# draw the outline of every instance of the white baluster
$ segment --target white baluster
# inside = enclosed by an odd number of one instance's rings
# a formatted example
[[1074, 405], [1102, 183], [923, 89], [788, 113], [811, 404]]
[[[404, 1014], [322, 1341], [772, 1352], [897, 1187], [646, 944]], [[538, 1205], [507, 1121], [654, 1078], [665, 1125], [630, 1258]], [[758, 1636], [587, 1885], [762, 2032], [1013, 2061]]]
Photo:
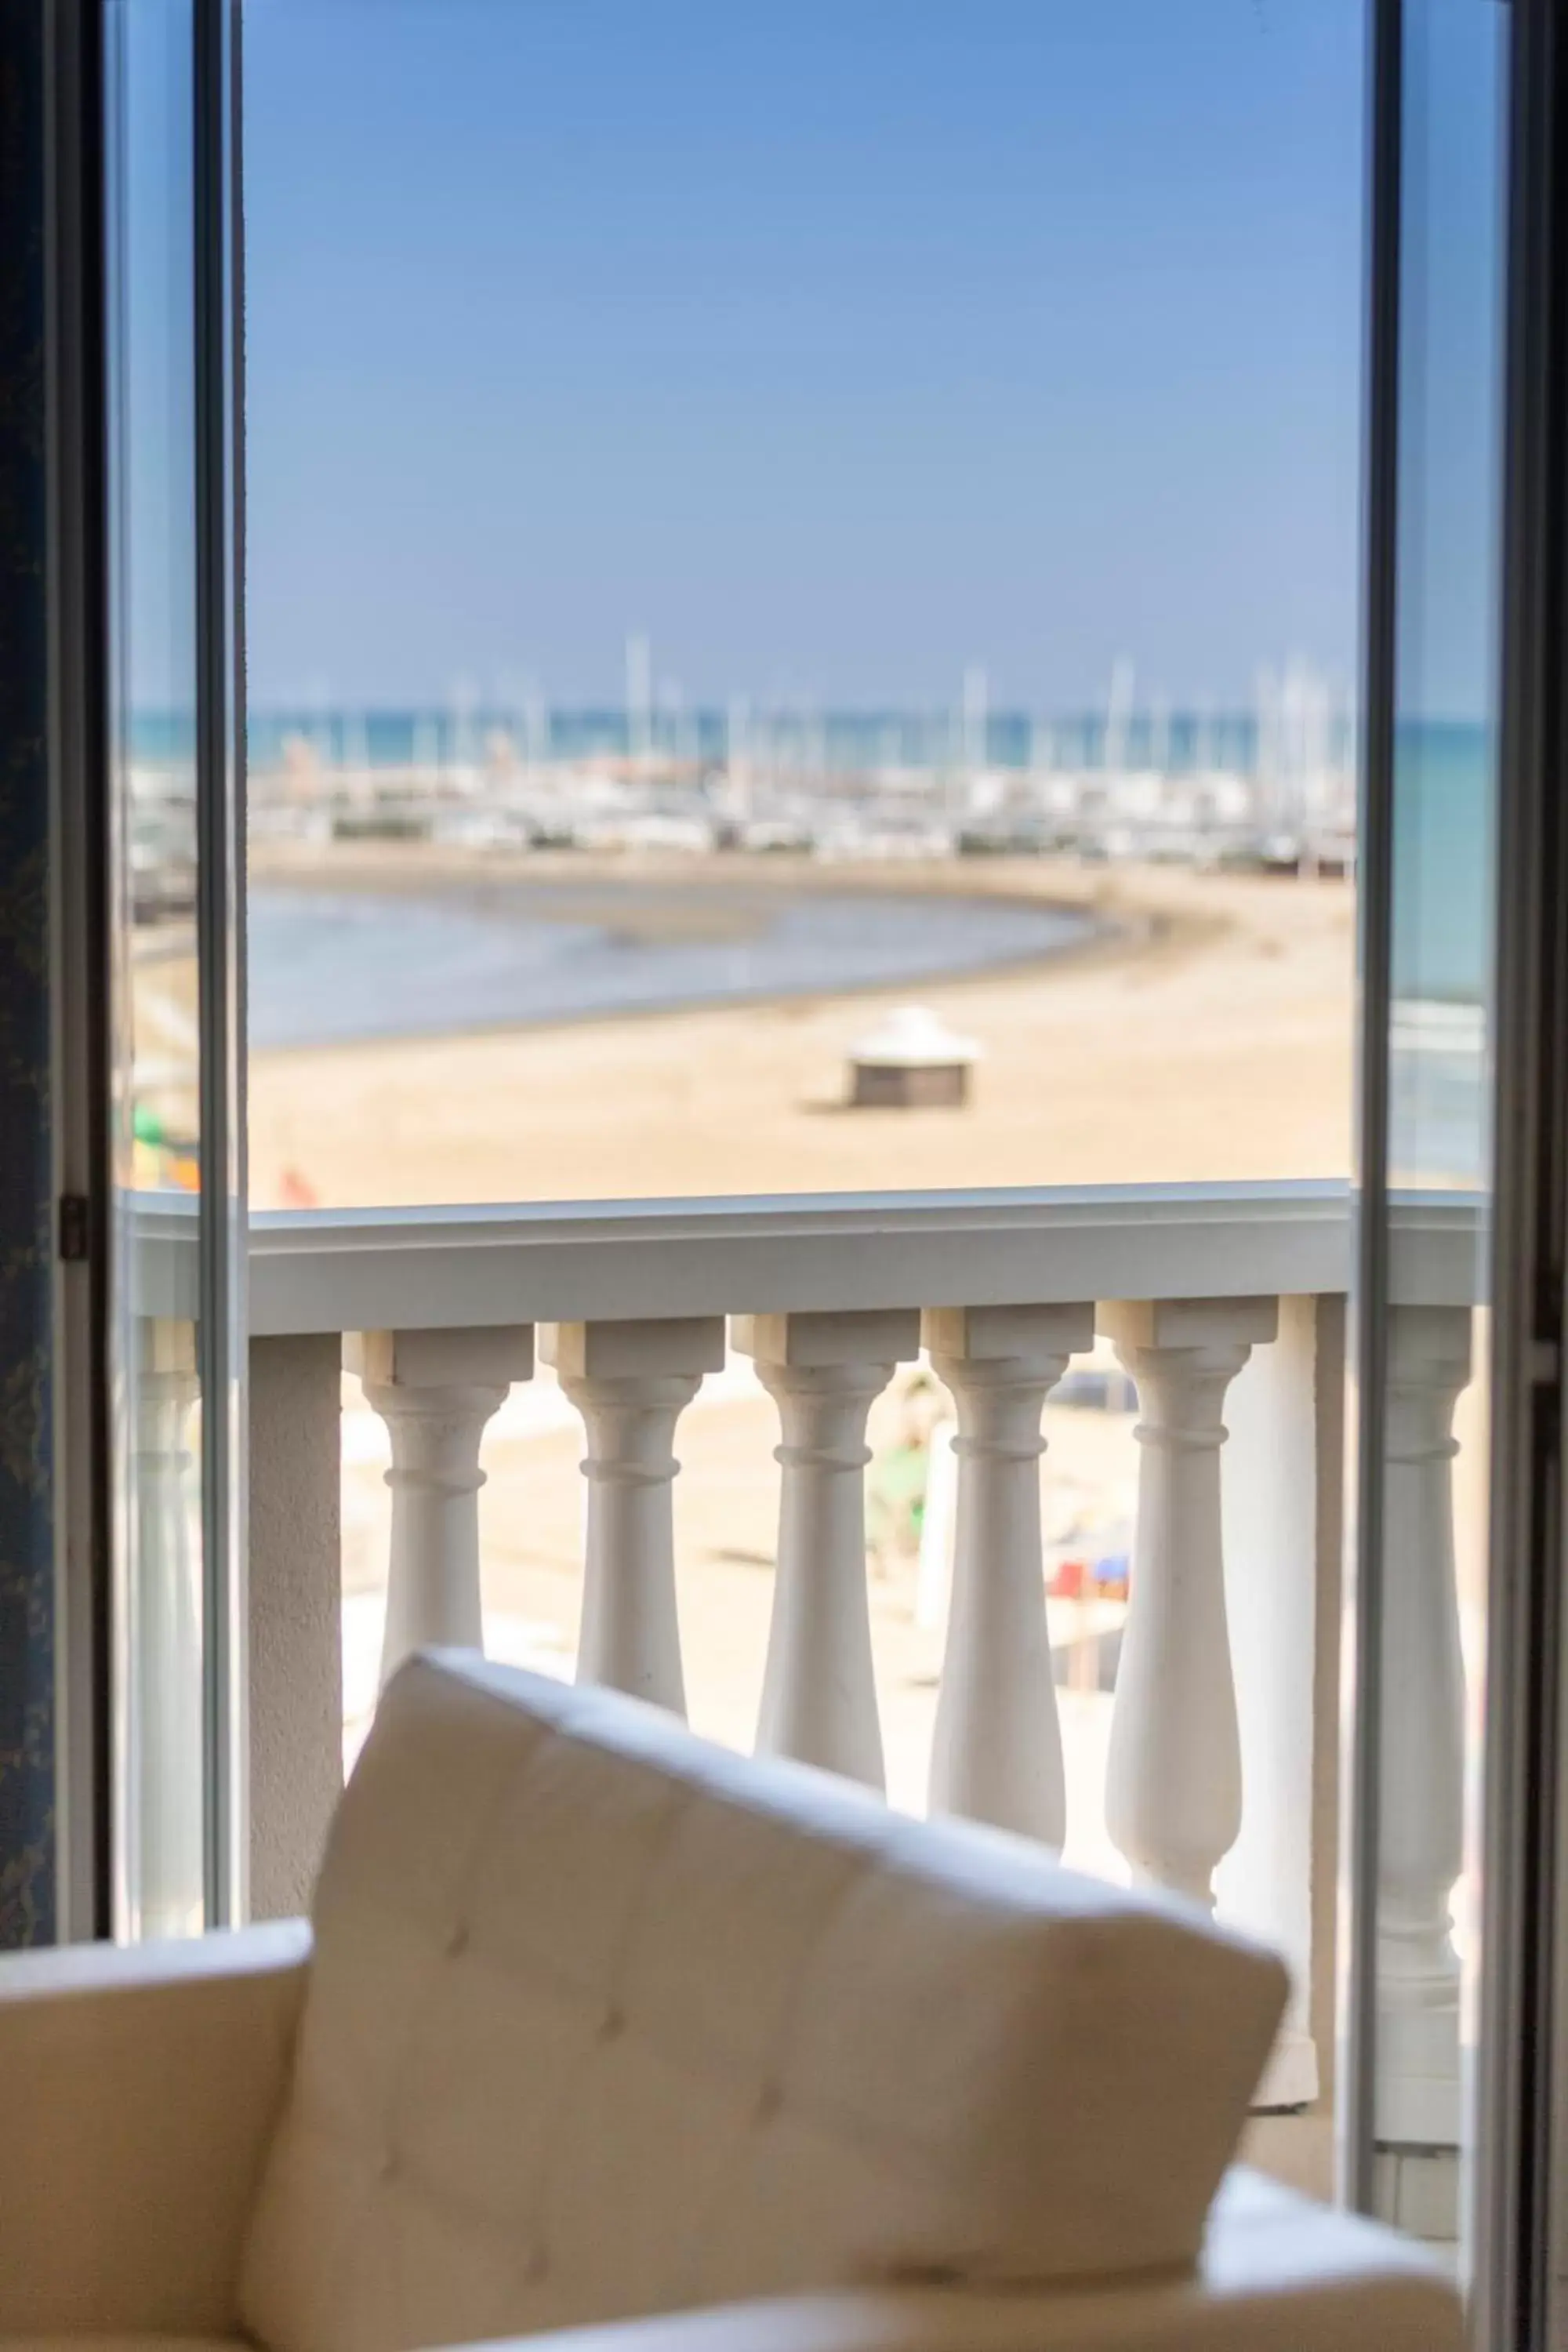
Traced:
[[369, 1332], [345, 1339], [345, 1362], [362, 1380], [366, 1399], [388, 1426], [394, 1460], [385, 1478], [393, 1496], [387, 1612], [380, 1673], [383, 1685], [411, 1651], [428, 1645], [483, 1648], [477, 1497], [486, 1479], [478, 1460], [485, 1428], [515, 1381], [531, 1377], [533, 1359], [531, 1326]]
[[1279, 1313], [1274, 1299], [1122, 1303], [1102, 1308], [1101, 1324], [1139, 1388], [1141, 1458], [1131, 1593], [1116, 1686], [1107, 1772], [1107, 1825], [1112, 1840], [1139, 1876], [1213, 1907], [1213, 1873], [1240, 1831], [1242, 1796], [1237, 1717], [1226, 1621], [1220, 1512], [1220, 1449], [1226, 1434], [1221, 1418], [1226, 1389], [1256, 1345], [1274, 1339]]
[[1389, 1317], [1384, 1492], [1376, 2130], [1380, 2141], [1435, 2147], [1457, 2144], [1459, 2121], [1458, 2045], [1459, 1966], [1452, 1938], [1450, 1905], [1463, 1863], [1465, 1692], [1455, 1559], [1452, 1479], [1454, 1409], [1471, 1375], [1471, 1316], [1468, 1307], [1403, 1306]]
[[199, 1391], [194, 1325], [186, 1321], [148, 1318], [140, 1320], [134, 1429], [136, 1543], [128, 1634], [135, 1677], [132, 1919], [127, 1924], [145, 1937], [173, 1937], [200, 1932], [204, 1917], [204, 1692], [199, 1546], [192, 1541], [192, 1520], [200, 1506], [191, 1475], [190, 1419]]
[[1061, 1737], [1050, 1650], [1043, 1572], [1039, 1460], [1046, 1448], [1040, 1424], [1046, 1395], [1061, 1377], [1072, 1353], [1093, 1344], [1094, 1307], [1089, 1305], [927, 1310], [921, 1332], [933, 1369], [954, 1397], [959, 1429], [957, 1517], [947, 1642], [933, 1737], [930, 1809], [988, 1822], [1060, 1848], [1066, 1834], [1066, 1796]]
[[588, 1453], [581, 1466], [588, 1484], [585, 1577], [576, 1678], [626, 1691], [684, 1716], [685, 1701], [674, 1572], [672, 1485], [679, 1466], [672, 1452], [678, 1416], [696, 1393], [704, 1372], [722, 1369], [726, 1337], [721, 1317], [673, 1320], [544, 1326], [541, 1334], [542, 1353], [559, 1371], [563, 1389], [584, 1418]]
[[917, 1310], [765, 1315], [735, 1319], [735, 1345], [751, 1356], [779, 1408], [783, 1442], [775, 1452], [783, 1469], [777, 1574], [757, 1741], [759, 1751], [783, 1753], [882, 1789], [884, 1767], [873, 1670], [866, 1572], [864, 1470], [870, 1457], [864, 1440], [868, 1410], [900, 1360], [916, 1354], [920, 1341]]

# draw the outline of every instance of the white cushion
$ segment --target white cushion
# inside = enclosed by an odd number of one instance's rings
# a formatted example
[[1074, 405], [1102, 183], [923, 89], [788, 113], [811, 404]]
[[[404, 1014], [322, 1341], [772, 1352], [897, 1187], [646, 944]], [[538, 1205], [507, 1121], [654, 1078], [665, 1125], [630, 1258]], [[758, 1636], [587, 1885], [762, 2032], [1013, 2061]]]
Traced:
[[1068, 1874], [1021, 1842], [957, 1825], [914, 1824], [824, 1775], [728, 1755], [638, 1703], [469, 1661], [416, 1659], [394, 1682], [338, 1815], [316, 1896], [316, 1947], [290, 2095], [264, 2179], [241, 2278], [242, 2321], [276, 2352], [383, 2352], [810, 2288], [881, 2282], [1052, 2283], [1189, 2264], [1275, 2030], [1286, 1989], [1281, 1966], [1189, 1915]]

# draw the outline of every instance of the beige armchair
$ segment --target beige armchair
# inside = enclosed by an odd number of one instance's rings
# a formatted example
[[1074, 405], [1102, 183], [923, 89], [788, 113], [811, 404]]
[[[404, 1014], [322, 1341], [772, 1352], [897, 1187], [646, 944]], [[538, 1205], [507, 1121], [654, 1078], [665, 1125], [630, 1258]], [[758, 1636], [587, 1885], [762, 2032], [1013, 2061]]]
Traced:
[[314, 1920], [170, 1947], [34, 1955], [0, 1965], [0, 2072], [12, 2127], [0, 2137], [0, 2352], [84, 2336], [116, 2346], [245, 2340], [280, 2352], [371, 2352], [563, 2333], [560, 2352], [1457, 2352], [1462, 2335], [1454, 2294], [1412, 2246], [1226, 2167], [1282, 2004], [1278, 1964], [1186, 1915], [1071, 1875], [1021, 1843], [962, 1826], [913, 1824], [824, 1776], [728, 1756], [637, 1703], [463, 1660], [424, 1658], [396, 1677], [339, 1812], [317, 1893]]

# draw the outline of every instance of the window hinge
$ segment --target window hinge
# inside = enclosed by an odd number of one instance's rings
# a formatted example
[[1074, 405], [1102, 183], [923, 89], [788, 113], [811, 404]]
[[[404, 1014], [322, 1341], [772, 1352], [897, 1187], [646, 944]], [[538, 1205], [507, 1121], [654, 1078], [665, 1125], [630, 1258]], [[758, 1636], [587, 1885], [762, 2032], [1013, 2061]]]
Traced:
[[87, 1262], [90, 1256], [90, 1208], [87, 1195], [63, 1194], [58, 1202], [58, 1249], [59, 1259], [65, 1263]]

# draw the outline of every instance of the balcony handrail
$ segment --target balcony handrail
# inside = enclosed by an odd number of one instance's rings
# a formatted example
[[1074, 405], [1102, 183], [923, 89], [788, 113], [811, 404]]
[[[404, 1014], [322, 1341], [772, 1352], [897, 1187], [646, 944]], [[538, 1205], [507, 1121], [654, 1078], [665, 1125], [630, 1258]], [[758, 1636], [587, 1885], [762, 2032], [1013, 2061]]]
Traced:
[[[1351, 1279], [1352, 1194], [1342, 1181], [1305, 1180], [1253, 1183], [1117, 1185], [1022, 1190], [775, 1197], [258, 1213], [250, 1224], [250, 1328], [258, 1338], [369, 1328], [476, 1328], [536, 1321], [648, 1320], [705, 1315], [1066, 1302], [1086, 1298], [1314, 1296], [1346, 1292]], [[1431, 1303], [1458, 1303], [1476, 1296], [1478, 1206], [1473, 1195], [1426, 1193], [1401, 1196], [1395, 1222], [1396, 1293]]]
[[1348, 1198], [1343, 1186], [1302, 1182], [1279, 1185], [1140, 1186], [584, 1203], [258, 1214], [250, 1225], [251, 1328], [259, 1336], [380, 1326], [452, 1328], [478, 1324], [1052, 1301], [1097, 1296], [1300, 1293], [1343, 1288], [1348, 1268]]

